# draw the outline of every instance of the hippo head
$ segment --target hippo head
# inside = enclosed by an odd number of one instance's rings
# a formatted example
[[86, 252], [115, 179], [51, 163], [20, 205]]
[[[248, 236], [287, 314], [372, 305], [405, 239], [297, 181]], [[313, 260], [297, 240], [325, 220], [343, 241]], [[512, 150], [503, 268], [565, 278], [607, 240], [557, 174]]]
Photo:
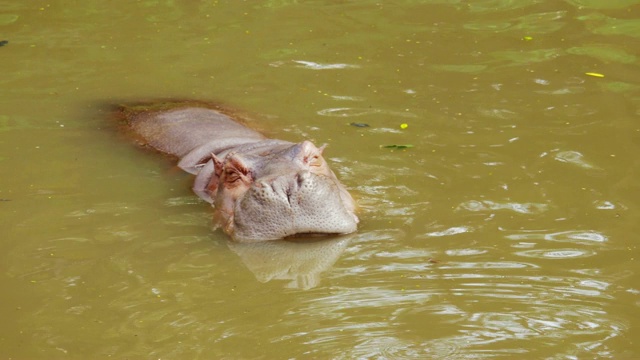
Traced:
[[237, 148], [223, 156], [211, 155], [215, 169], [207, 187], [216, 209], [216, 216], [224, 231], [239, 241], [257, 241], [279, 239], [295, 235], [308, 234], [341, 234], [355, 232], [358, 222], [352, 197], [337, 179], [322, 156], [323, 147], [319, 148], [309, 141], [294, 144], [279, 141], [273, 142], [268, 141], [263, 145], [259, 143]]

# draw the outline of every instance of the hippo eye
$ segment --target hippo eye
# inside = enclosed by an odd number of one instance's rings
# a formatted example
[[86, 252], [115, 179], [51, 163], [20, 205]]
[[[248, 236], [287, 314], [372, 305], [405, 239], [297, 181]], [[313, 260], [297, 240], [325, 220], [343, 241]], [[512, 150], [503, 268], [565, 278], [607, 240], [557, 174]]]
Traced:
[[304, 158], [305, 163], [306, 163], [310, 166], [314, 167], [318, 167], [322, 165], [322, 163], [321, 159], [319, 155], [315, 155], [311, 156], [308, 156]]
[[241, 179], [241, 175], [234, 171], [230, 171], [232, 172], [226, 172], [225, 177], [225, 181], [229, 183], [233, 183]]
[[234, 155], [230, 155], [226, 160], [224, 166], [225, 182], [229, 184], [235, 183], [240, 180], [244, 182], [249, 181], [250, 177], [249, 176], [250, 172], [240, 157]]

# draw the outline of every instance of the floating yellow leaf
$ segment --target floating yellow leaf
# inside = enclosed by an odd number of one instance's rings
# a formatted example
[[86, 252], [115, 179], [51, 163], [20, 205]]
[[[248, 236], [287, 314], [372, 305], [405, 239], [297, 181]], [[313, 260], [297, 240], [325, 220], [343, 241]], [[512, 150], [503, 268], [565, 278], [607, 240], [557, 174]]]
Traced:
[[596, 77], [602, 78], [606, 76], [605, 75], [600, 73], [590, 72], [588, 72], [584, 74], [587, 74], [585, 75]]
[[525, 36], [524, 35], [523, 40], [528, 41], [534, 40], [533, 39], [533, 37], [529, 36]]
[[401, 130], [402, 129], [404, 129], [408, 128], [408, 124], [404, 123], [400, 125]]

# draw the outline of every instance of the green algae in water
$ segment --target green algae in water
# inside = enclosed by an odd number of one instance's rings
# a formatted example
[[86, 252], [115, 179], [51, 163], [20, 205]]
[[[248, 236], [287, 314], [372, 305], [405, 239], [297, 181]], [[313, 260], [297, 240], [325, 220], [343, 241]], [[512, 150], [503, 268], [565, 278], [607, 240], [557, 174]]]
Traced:
[[8, 25], [13, 23], [17, 21], [19, 17], [18, 15], [12, 14], [0, 14], [0, 25]]
[[637, 62], [638, 57], [612, 45], [596, 44], [593, 45], [588, 45], [570, 48], [566, 50], [568, 54], [588, 56], [606, 62], [615, 62], [629, 64]]

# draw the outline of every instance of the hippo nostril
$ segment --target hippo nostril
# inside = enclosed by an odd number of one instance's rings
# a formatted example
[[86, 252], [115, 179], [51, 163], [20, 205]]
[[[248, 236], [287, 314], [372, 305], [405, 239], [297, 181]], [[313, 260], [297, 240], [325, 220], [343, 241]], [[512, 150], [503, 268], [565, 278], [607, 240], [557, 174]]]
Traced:
[[298, 187], [300, 187], [302, 186], [304, 182], [308, 180], [310, 176], [310, 174], [308, 171], [304, 171], [299, 173], [296, 175], [296, 180]]
[[288, 204], [291, 206], [291, 200], [292, 196], [291, 189], [287, 189], [286, 194]]

